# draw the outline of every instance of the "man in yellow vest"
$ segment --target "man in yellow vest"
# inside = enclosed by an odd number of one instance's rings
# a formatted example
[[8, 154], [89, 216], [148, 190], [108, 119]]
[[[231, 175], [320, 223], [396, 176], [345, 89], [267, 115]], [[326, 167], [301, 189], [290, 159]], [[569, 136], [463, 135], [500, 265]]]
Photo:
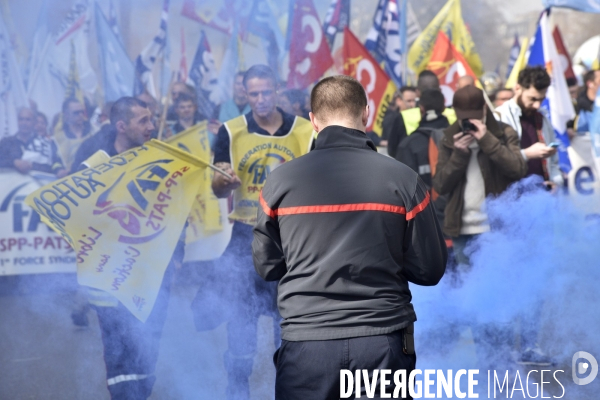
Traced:
[[[215, 144], [214, 164], [231, 175], [231, 179], [215, 173], [212, 185], [215, 195], [220, 198], [227, 198], [233, 193], [233, 210], [229, 216], [234, 222], [231, 241], [220, 260], [214, 288], [219, 291], [220, 306], [226, 309], [229, 348], [225, 356], [225, 365], [228, 372], [228, 385], [226, 391], [227, 399], [249, 399], [248, 379], [251, 375], [257, 340], [257, 324], [260, 314], [274, 317], [275, 345], [279, 345], [279, 316], [276, 306], [276, 283], [264, 282], [255, 272], [251, 253], [252, 229], [256, 221], [260, 194], [268, 175], [281, 164], [306, 154], [310, 147], [313, 130], [309, 120], [288, 114], [277, 107], [277, 82], [274, 72], [266, 65], [255, 65], [246, 72], [243, 80], [251, 112], [228, 121], [220, 128]], [[203, 307], [213, 307], [211, 303]]]

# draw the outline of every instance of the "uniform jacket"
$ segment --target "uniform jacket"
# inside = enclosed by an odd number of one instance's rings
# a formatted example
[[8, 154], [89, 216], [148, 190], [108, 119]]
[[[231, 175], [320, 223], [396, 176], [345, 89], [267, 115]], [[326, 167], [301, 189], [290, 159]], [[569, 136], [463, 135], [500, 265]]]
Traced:
[[314, 151], [282, 165], [271, 173], [262, 192], [252, 247], [255, 269], [265, 280], [280, 280], [278, 287], [278, 307], [283, 318], [282, 338], [289, 341], [324, 340], [385, 334], [404, 328], [416, 319], [412, 305], [408, 282], [423, 285], [436, 285], [444, 273], [447, 257], [445, 243], [425, 186], [414, 171], [393, 159], [377, 153], [376, 148], [363, 132], [338, 126], [330, 126], [319, 132]]

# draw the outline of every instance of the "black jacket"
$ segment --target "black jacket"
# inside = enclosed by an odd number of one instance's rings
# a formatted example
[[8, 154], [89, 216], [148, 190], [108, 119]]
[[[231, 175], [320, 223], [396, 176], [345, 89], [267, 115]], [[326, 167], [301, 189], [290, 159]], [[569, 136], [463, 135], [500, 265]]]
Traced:
[[99, 150], [103, 150], [111, 157], [112, 157], [118, 154], [114, 145], [117, 133], [115, 129], [109, 124], [105, 124], [97, 133], [83, 142], [80, 146], [75, 155], [71, 170], [71, 173], [74, 173], [81, 169], [81, 164], [94, 154]]
[[262, 192], [252, 247], [255, 269], [266, 280], [280, 280], [278, 288], [278, 305], [282, 318], [282, 338], [289, 341], [324, 340], [385, 334], [404, 328], [416, 319], [407, 282], [423, 285], [436, 285], [445, 271], [447, 255], [441, 230], [429, 201], [430, 197], [425, 186], [414, 171], [393, 159], [377, 153], [375, 147], [363, 132], [332, 125], [321, 131], [317, 138], [315, 150], [306, 155], [282, 165], [271, 173]]
[[401, 112], [390, 108], [385, 113], [382, 123], [382, 139], [388, 141], [388, 154], [395, 159], [399, 144], [407, 137], [407, 132]]

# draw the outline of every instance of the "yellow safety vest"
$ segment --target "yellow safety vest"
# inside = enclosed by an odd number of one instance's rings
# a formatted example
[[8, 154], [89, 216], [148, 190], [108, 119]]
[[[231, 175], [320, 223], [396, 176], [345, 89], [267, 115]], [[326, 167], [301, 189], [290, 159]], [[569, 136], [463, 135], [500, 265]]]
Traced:
[[[401, 112], [403, 118], [407, 133], [408, 136], [415, 131], [418, 127], [420, 123], [421, 119], [421, 113], [420, 108], [419, 107], [408, 109]], [[448, 119], [450, 126], [457, 120], [456, 114], [454, 109], [450, 108], [446, 108], [442, 114]]]
[[243, 184], [234, 191], [234, 199], [233, 210], [229, 217], [230, 219], [251, 225], [255, 224], [259, 203], [259, 194], [263, 187], [267, 176], [279, 165], [308, 153], [313, 135], [313, 130], [309, 121], [297, 116], [288, 135], [282, 136], [262, 135], [248, 132], [246, 117], [243, 115], [229, 121], [224, 124], [230, 136], [230, 147], [232, 168]]

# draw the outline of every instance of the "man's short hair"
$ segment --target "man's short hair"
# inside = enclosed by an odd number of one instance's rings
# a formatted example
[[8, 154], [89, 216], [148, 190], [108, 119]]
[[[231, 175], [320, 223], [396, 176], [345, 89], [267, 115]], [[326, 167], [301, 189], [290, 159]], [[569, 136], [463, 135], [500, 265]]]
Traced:
[[588, 81], [589, 82], [593, 82], [595, 79], [595, 74], [597, 70], [590, 70], [585, 73], [583, 77], [584, 86], [587, 86]]
[[262, 79], [268, 79], [272, 81], [275, 87], [277, 84], [277, 78], [275, 74], [271, 68], [266, 65], [259, 64], [251, 67], [244, 73], [243, 83], [244, 87], [247, 87], [247, 82], [251, 79], [257, 78]]
[[438, 90], [434, 90], [430, 89], [425, 91], [420, 95], [419, 105], [424, 107], [424, 111], [435, 110], [438, 115], [442, 114], [445, 109], [445, 100], [443, 94]]
[[[322, 79], [313, 89], [311, 93], [311, 107], [313, 114], [322, 120], [327, 121], [331, 116], [336, 115], [351, 118], [357, 118], [361, 116], [367, 104], [367, 100], [366, 93], [362, 85], [355, 79], [351, 77], [343, 75], [338, 75]], [[371, 112], [376, 112], [376, 110], [371, 110]]]
[[111, 108], [110, 113], [110, 117], [111, 125], [114, 127], [118, 121], [123, 121], [128, 124], [131, 119], [134, 115], [132, 109], [136, 106], [147, 108], [147, 104], [141, 100], [133, 97], [126, 96], [120, 98], [115, 102]]
[[68, 97], [70, 98], [65, 99], [62, 104], [62, 112], [63, 114], [66, 113], [71, 103], [77, 103], [82, 104], [77, 98], [73, 97]]
[[404, 86], [399, 89], [400, 94], [403, 94], [408, 91], [415, 92], [416, 92], [416, 87], [412, 86]]
[[48, 120], [47, 116], [43, 113], [38, 111], [35, 115], [36, 115], [36, 118], [43, 118], [46, 124], [48, 124], [49, 121]]
[[547, 89], [551, 83], [551, 79], [548, 73], [544, 67], [540, 66], [536, 66], [534, 67], [527, 67], [519, 73], [517, 82], [522, 88], [527, 89], [531, 88], [532, 86], [539, 91]]
[[177, 98], [174, 103], [174, 107], [177, 108], [181, 102], [192, 102], [196, 107], [197, 105], [196, 97], [190, 95], [186, 93], [181, 93]]
[[424, 70], [418, 75], [417, 88], [421, 93], [428, 89], [439, 90], [440, 86], [439, 80], [436, 74], [429, 70]]

